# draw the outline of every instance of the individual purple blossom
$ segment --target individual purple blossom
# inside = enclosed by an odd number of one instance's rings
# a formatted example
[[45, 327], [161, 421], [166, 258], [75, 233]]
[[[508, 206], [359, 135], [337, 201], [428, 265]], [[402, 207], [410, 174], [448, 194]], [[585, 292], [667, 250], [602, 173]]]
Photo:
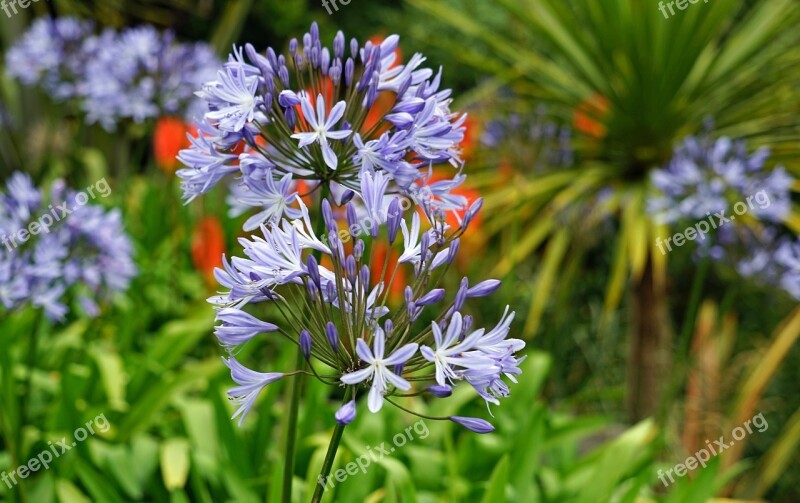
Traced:
[[347, 102], [341, 101], [335, 104], [326, 118], [326, 107], [324, 98], [320, 93], [316, 99], [316, 107], [312, 106], [308, 96], [304, 92], [300, 99], [301, 109], [306, 122], [311, 131], [292, 134], [292, 138], [299, 140], [299, 147], [303, 148], [316, 142], [320, 144], [323, 157], [326, 164], [332, 171], [338, 168], [338, 158], [328, 140], [344, 140], [353, 132], [348, 129], [332, 130], [343, 117]]
[[457, 416], [450, 416], [449, 419], [454, 422], [476, 433], [484, 434], [493, 432], [495, 429], [492, 425], [483, 419]]
[[230, 370], [232, 379], [238, 386], [231, 388], [228, 392], [229, 397], [235, 401], [239, 406], [231, 419], [239, 418], [238, 425], [241, 425], [253, 406], [256, 399], [264, 387], [281, 379], [284, 375], [280, 373], [262, 373], [254, 371], [243, 366], [232, 356], [227, 359], [223, 358], [223, 361]]
[[388, 367], [403, 364], [415, 354], [419, 346], [415, 343], [409, 343], [397, 349], [388, 357], [384, 357], [385, 347], [385, 334], [380, 327], [375, 327], [373, 351], [361, 338], [357, 342], [357, 353], [362, 362], [367, 363], [367, 367], [360, 370], [343, 375], [340, 380], [346, 384], [352, 385], [367, 381], [372, 382], [368, 399], [368, 407], [371, 412], [376, 413], [382, 408], [385, 395], [389, 384], [400, 390], [406, 391], [411, 388], [410, 383], [390, 370]]
[[247, 342], [257, 335], [264, 333], [277, 331], [278, 327], [274, 324], [262, 321], [255, 317], [241, 310], [228, 308], [223, 308], [217, 313], [216, 320], [222, 323], [215, 327], [215, 334], [220, 342], [227, 347], [235, 347]]

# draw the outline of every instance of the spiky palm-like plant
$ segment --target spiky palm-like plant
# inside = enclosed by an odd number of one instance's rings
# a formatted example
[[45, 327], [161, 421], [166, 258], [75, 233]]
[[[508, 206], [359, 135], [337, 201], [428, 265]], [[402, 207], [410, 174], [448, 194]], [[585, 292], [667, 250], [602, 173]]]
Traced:
[[[509, 85], [526, 102], [542, 101], [566, 113], [576, 109], [597, 126], [595, 137], [586, 136], [575, 143], [582, 161], [577, 168], [516, 177], [515, 183], [493, 193], [486, 201], [487, 230], [501, 230], [522, 219], [518, 238], [496, 272], [504, 272], [540, 249], [544, 253], [527, 328], [534, 331], [555, 279], [570, 284], [561, 268], [581, 252], [581, 234], [587, 231], [586, 218], [563, 225], [563, 209], [590, 207], [602, 189], [614, 189], [603, 207], [619, 222], [616, 251], [607, 290], [606, 312], [617, 308], [628, 280], [631, 287], [631, 329], [629, 363], [629, 414], [636, 419], [653, 412], [659, 397], [659, 380], [669, 365], [669, 327], [666, 310], [666, 257], [656, 250], [655, 240], [668, 232], [647, 214], [644, 204], [649, 186], [649, 172], [669, 160], [676, 140], [702, 129], [704, 118], [713, 117], [720, 134], [749, 138], [756, 145], [768, 145], [782, 162], [797, 154], [800, 75], [796, 70], [800, 54], [800, 30], [793, 29], [800, 17], [800, 2], [793, 0], [717, 0], [707, 3], [689, 3], [666, 18], [655, 1], [615, 0], [596, 2], [585, 0], [492, 0], [492, 7], [506, 14], [513, 26], [498, 32], [470, 13], [471, 6], [461, 0], [407, 0], [411, 5], [440, 20], [473, 40], [469, 43], [458, 41], [463, 60], [490, 70], [499, 82]], [[800, 230], [800, 217], [793, 211], [786, 223], [795, 231]], [[796, 172], [790, 160], [786, 167]]]

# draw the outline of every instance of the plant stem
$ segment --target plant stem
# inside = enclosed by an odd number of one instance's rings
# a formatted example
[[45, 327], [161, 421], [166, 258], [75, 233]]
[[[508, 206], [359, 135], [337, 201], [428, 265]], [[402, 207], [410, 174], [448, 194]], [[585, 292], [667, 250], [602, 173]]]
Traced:
[[[297, 427], [302, 386], [305, 380], [305, 376], [297, 374], [289, 384], [291, 400], [290, 404], [288, 420], [286, 430], [286, 437], [285, 460], [283, 476], [283, 480], [282, 503], [291, 503], [293, 478], [294, 472], [295, 444], [297, 432]], [[316, 232], [320, 229], [324, 229], [324, 221], [322, 216], [321, 207], [322, 200], [326, 198], [329, 194], [329, 188], [328, 184], [323, 182], [321, 189], [320, 200], [320, 213], [318, 214], [317, 227]], [[305, 359], [303, 355], [302, 350], [298, 348], [295, 368], [300, 369], [305, 365]], [[319, 252], [314, 252], [318, 261], [320, 257]]]
[[[27, 372], [23, 387], [23, 391], [20, 398], [19, 419], [15, 447], [17, 460], [22, 459], [23, 433], [24, 428], [28, 420], [31, 398], [32, 377], [36, 362], [36, 358], [39, 339], [45, 323], [45, 317], [40, 309], [34, 322], [34, 328], [29, 347], [26, 368]], [[20, 483], [19, 488], [20, 501], [27, 501], [24, 484]]]
[[[312, 499], [312, 503], [320, 503], [325, 489], [325, 482], [329, 476], [334, 462], [336, 453], [342, 438], [344, 430], [346, 425], [337, 422], [321, 469]], [[353, 387], [347, 387], [345, 393], [343, 401], [343, 405], [347, 403], [352, 397], [353, 391]]]

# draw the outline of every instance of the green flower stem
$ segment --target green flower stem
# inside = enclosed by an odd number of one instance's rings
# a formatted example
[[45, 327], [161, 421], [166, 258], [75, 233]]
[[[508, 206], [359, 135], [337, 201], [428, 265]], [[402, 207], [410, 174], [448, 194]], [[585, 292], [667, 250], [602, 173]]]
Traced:
[[[292, 484], [294, 472], [294, 459], [300, 398], [304, 379], [304, 375], [296, 375], [289, 383], [291, 399], [286, 434], [285, 465], [284, 463], [282, 503], [291, 503], [292, 489]], [[300, 368], [304, 365], [305, 361], [302, 351], [298, 347], [297, 357], [295, 367]]]
[[[289, 384], [290, 403], [289, 414], [286, 426], [285, 439], [286, 443], [285, 454], [285, 460], [282, 485], [283, 489], [282, 494], [282, 503], [291, 503], [292, 491], [292, 486], [294, 471], [295, 445], [296, 441], [300, 399], [302, 395], [302, 387], [305, 380], [305, 375], [296, 375]], [[317, 222], [317, 235], [321, 233], [320, 229], [324, 229], [324, 221], [321, 211], [321, 203], [329, 194], [329, 187], [327, 183], [323, 183], [321, 187], [320, 200], [320, 211]], [[305, 366], [305, 359], [301, 350], [298, 346], [295, 368], [299, 369]], [[315, 252], [316, 257], [319, 261], [319, 253]]]
[[[320, 473], [318, 481], [326, 481], [329, 476], [332, 469], [336, 454], [343, 435], [344, 430], [346, 425], [337, 422]], [[325, 485], [321, 483], [316, 483], [315, 490], [312, 499], [312, 503], [320, 503], [325, 489]], [[353, 394], [353, 388], [348, 386], [346, 389], [343, 401], [343, 405], [350, 401]]]

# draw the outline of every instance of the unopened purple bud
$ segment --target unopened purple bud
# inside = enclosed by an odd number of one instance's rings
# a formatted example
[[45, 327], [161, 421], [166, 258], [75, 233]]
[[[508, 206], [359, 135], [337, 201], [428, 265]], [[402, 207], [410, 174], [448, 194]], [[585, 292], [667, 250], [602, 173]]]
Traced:
[[469, 283], [466, 277], [462, 279], [460, 287], [456, 295], [454, 303], [454, 311], [460, 311], [464, 304], [467, 298], [467, 294]]
[[467, 289], [467, 297], [470, 298], [484, 297], [489, 295], [498, 289], [501, 285], [501, 281], [494, 279], [490, 279], [481, 282], [471, 288]]
[[294, 62], [296, 67], [298, 71], [302, 72], [305, 68], [305, 60], [302, 53], [297, 53], [294, 58]]
[[329, 281], [326, 286], [326, 290], [327, 298], [328, 302], [332, 302], [337, 298], [337, 294], [335, 286], [333, 281]]
[[355, 237], [358, 233], [358, 228], [360, 227], [358, 218], [355, 206], [352, 204], [348, 204], [346, 208], [346, 218], [348, 227], [351, 234]]
[[285, 108], [289, 108], [298, 105], [301, 101], [297, 94], [290, 90], [284, 90], [279, 94], [278, 101], [280, 105]]
[[397, 375], [402, 375], [404, 369], [405, 363], [402, 363], [395, 365], [393, 369], [393, 373]]
[[401, 85], [398, 90], [397, 97], [398, 95], [398, 100], [402, 98], [406, 93], [410, 87], [412, 83], [412, 76], [410, 73]]
[[431, 393], [435, 396], [439, 398], [446, 398], [452, 395], [452, 390], [451, 386], [447, 385], [434, 385], [427, 388], [427, 391]]
[[448, 249], [448, 256], [447, 260], [448, 264], [452, 264], [456, 257], [460, 248], [460, 239], [456, 238], [451, 243]]
[[320, 65], [321, 54], [319, 49], [317, 49], [319, 48], [315, 46], [311, 48], [310, 53], [310, 59], [312, 67], [313, 68], [318, 68]]
[[466, 229], [474, 218], [478, 213], [481, 209], [483, 205], [483, 198], [478, 198], [470, 207], [466, 213], [463, 220], [462, 224], [462, 228]]
[[316, 43], [316, 42], [320, 41], [320, 36], [319, 27], [316, 21], [314, 21], [311, 26], [310, 33], [312, 38], [312, 42]]
[[352, 38], [350, 42], [350, 46], [351, 56], [354, 58], [358, 55], [359, 51], [359, 45], [358, 41], [354, 38]]
[[430, 245], [430, 232], [424, 232], [421, 239], [420, 252], [420, 262], [424, 264]]
[[434, 289], [429, 292], [421, 297], [416, 301], [417, 306], [426, 306], [434, 304], [440, 301], [444, 298], [445, 294], [445, 290], [440, 288]]
[[356, 261], [352, 255], [349, 255], [345, 261], [345, 272], [347, 276], [351, 283], [351, 284], [355, 284], [356, 281], [357, 269]]
[[334, 352], [338, 352], [339, 341], [338, 334], [337, 330], [335, 326], [332, 322], [328, 322], [326, 326], [326, 336], [329, 343], [334, 351]]
[[495, 429], [490, 423], [482, 419], [456, 416], [450, 416], [449, 419], [454, 422], [476, 433], [483, 434], [493, 432]]
[[289, 75], [288, 67], [284, 64], [285, 65], [281, 65], [278, 71], [278, 75], [284, 87], [288, 87], [290, 82]]
[[472, 316], [471, 315], [467, 315], [462, 318], [462, 332], [465, 334], [469, 332], [472, 327], [474, 321]]
[[329, 233], [334, 234], [334, 235], [338, 233], [338, 225], [333, 214], [332, 209], [330, 203], [327, 199], [323, 199], [322, 204], [322, 211], [324, 220]]
[[307, 33], [303, 35], [303, 42], [304, 50], [310, 48], [312, 45], [312, 38], [310, 33]]
[[306, 360], [310, 359], [312, 343], [312, 339], [310, 334], [307, 330], [303, 329], [300, 333], [299, 338], [299, 342], [301, 350]]
[[292, 38], [289, 43], [289, 50], [292, 56], [293, 56], [297, 53], [298, 47], [298, 42], [297, 38]]
[[345, 73], [344, 71], [345, 78], [345, 82], [348, 87], [352, 85], [354, 74], [355, 67], [354, 62], [352, 58], [348, 58], [345, 64]]
[[408, 113], [402, 112], [400, 113], [394, 113], [386, 115], [385, 119], [390, 122], [398, 128], [404, 130], [410, 128], [414, 123], [414, 117]]
[[386, 338], [391, 337], [394, 327], [393, 323], [391, 319], [387, 319], [385, 322], [384, 327], [384, 331], [386, 335]]
[[356, 417], [356, 404], [355, 400], [351, 400], [342, 406], [335, 414], [335, 419], [338, 424], [342, 425], [346, 425], [352, 423]]
[[413, 290], [411, 286], [406, 286], [404, 290], [404, 297], [406, 304], [410, 304], [413, 300]]
[[319, 291], [317, 286], [314, 282], [310, 281], [306, 283], [306, 286], [309, 299], [313, 302], [314, 302], [318, 299], [318, 295]]
[[400, 228], [403, 214], [400, 204], [400, 199], [396, 197], [390, 202], [388, 209], [388, 217], [387, 221], [388, 235], [389, 244], [393, 244]]
[[309, 276], [313, 283], [320, 287], [321, 282], [321, 278], [319, 272], [319, 268], [318, 263], [316, 259], [313, 255], [309, 255], [306, 261]]
[[366, 98], [365, 108], [371, 108], [377, 100], [378, 94], [378, 89], [380, 82], [380, 75], [376, 72], [374, 72], [371, 81]]
[[329, 51], [327, 47], [322, 50], [320, 57], [320, 68], [323, 73], [328, 73], [330, 66], [331, 60]]
[[363, 256], [363, 254], [365, 250], [365, 244], [363, 240], [359, 239], [354, 246], [353, 251], [353, 255], [355, 256], [356, 260], [360, 261]]
[[415, 318], [416, 306], [414, 302], [413, 301], [408, 303], [407, 304], [407, 312], [408, 314], [412, 319]]
[[363, 265], [360, 272], [360, 280], [362, 285], [365, 290], [370, 287], [370, 270], [367, 265]]
[[[341, 203], [342, 205], [347, 204], [352, 200], [355, 195], [355, 191], [348, 189], [346, 189], [343, 193], [341, 197]], [[347, 128], [341, 128], [344, 129], [349, 129]]]
[[272, 47], [268, 47], [267, 52], [267, 58], [270, 64], [273, 68], [277, 68], [279, 66], [278, 61], [279, 61], [277, 56], [273, 48]]
[[334, 51], [334, 56], [337, 58], [343, 58], [345, 49], [345, 37], [342, 31], [340, 29], [336, 35], [334, 39], [333, 45]]
[[328, 74], [331, 79], [334, 86], [338, 85], [340, 81], [342, 71], [341, 66], [337, 65], [332, 65], [328, 71]]

